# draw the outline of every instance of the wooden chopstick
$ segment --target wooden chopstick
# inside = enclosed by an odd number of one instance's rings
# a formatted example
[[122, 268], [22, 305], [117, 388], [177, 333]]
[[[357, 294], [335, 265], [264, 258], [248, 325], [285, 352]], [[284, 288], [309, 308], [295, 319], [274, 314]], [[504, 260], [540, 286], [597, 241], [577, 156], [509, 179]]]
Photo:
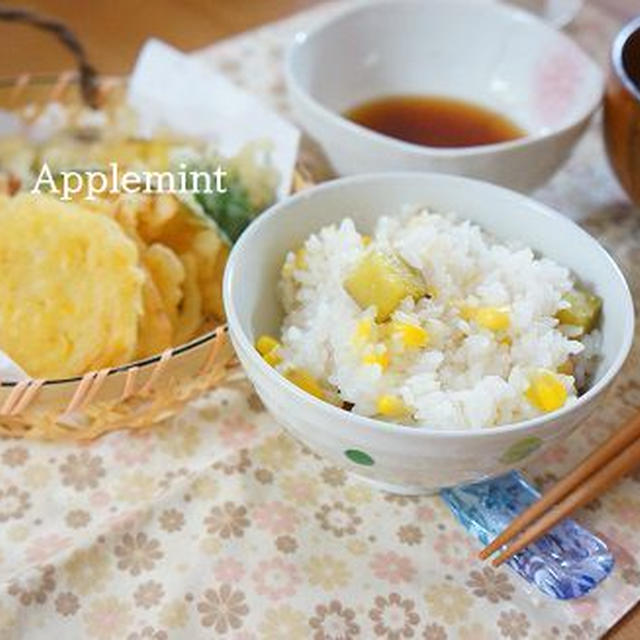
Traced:
[[577, 509], [583, 506], [605, 491], [623, 476], [640, 464], [640, 438], [632, 444], [578, 487], [561, 502], [548, 511], [519, 537], [506, 548], [499, 556], [492, 561], [493, 566], [497, 567], [513, 555], [536, 540], [563, 519]]
[[[580, 463], [562, 480], [555, 485], [537, 501], [512, 521], [510, 525], [480, 552], [479, 557], [484, 560], [527, 528], [531, 524], [553, 507], [557, 507], [559, 502], [577, 488], [583, 488], [590, 479], [605, 469], [607, 464], [612, 462], [620, 452], [625, 452], [629, 446], [640, 439], [640, 412], [621, 429]], [[527, 542], [507, 555], [503, 554], [493, 562], [499, 564], [508, 557], [534, 540], [527, 535]], [[567, 511], [549, 526], [553, 526], [560, 519], [569, 513]], [[629, 459], [629, 471], [634, 466]], [[596, 491], [586, 502], [597, 495]], [[536, 535], [537, 539], [546, 529]], [[611, 481], [613, 482], [621, 476], [617, 476]], [[601, 480], [606, 477], [600, 476]], [[558, 512], [555, 508], [553, 513]], [[627, 472], [623, 470], [622, 475]], [[588, 486], [594, 487], [592, 483]], [[581, 495], [585, 496], [582, 490]]]

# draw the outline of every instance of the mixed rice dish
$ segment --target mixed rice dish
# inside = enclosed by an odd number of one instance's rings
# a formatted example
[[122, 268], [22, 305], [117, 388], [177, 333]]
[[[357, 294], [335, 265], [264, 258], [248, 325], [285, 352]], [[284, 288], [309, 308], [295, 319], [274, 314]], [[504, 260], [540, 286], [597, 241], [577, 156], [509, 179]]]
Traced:
[[398, 216], [380, 218], [372, 236], [360, 234], [349, 217], [310, 236], [301, 248], [288, 254], [282, 268], [279, 289], [285, 313], [280, 337], [260, 336], [255, 346], [265, 360], [289, 380], [314, 396], [358, 414], [417, 427], [440, 429], [474, 429], [521, 421], [571, 405], [587, 384], [598, 359], [601, 336], [598, 328], [601, 300], [578, 284], [568, 269], [519, 244], [498, 241], [475, 224], [422, 208], [408, 207]]

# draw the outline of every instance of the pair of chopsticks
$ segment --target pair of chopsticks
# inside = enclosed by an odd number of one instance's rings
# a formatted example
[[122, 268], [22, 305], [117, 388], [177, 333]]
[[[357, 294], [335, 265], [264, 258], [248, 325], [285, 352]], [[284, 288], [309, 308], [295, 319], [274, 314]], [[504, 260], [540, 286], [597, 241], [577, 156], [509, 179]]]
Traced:
[[497, 567], [540, 537], [564, 518], [603, 493], [622, 477], [640, 464], [640, 413], [638, 413], [621, 429], [575, 467], [568, 475], [549, 490], [536, 502], [514, 519], [508, 527], [480, 552], [479, 557], [485, 560], [504, 545], [508, 545], [492, 562], [493, 566]]

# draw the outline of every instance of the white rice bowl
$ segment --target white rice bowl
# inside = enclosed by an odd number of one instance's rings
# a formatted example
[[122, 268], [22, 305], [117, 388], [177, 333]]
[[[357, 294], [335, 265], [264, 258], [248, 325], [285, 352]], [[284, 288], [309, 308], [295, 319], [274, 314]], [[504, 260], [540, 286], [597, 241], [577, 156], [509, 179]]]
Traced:
[[[279, 371], [284, 374], [291, 367], [300, 367], [336, 390], [338, 400], [353, 404], [353, 413], [380, 418], [376, 405], [381, 395], [391, 394], [400, 398], [411, 410], [405, 424], [430, 429], [478, 429], [525, 420], [542, 414], [525, 396], [532, 371], [542, 369], [555, 372], [570, 359], [574, 362], [573, 375], [556, 374], [568, 393], [564, 406], [572, 405], [595, 365], [600, 348], [600, 335], [597, 329], [577, 340], [575, 327], [560, 325], [554, 316], [565, 304], [562, 297], [576, 285], [569, 270], [521, 245], [497, 241], [475, 224], [460, 220], [453, 214], [441, 214], [415, 207], [407, 207], [399, 216], [380, 218], [368, 245], [349, 218], [309, 236], [304, 245], [304, 266], [300, 266], [293, 251], [287, 257], [279, 285], [285, 312], [282, 328]], [[387, 367], [363, 363], [362, 346], [353, 342], [360, 321], [375, 318], [376, 308], [361, 309], [342, 285], [366, 250], [392, 251], [420, 273], [435, 295], [417, 300], [407, 297], [392, 314], [392, 320], [422, 326], [430, 336], [426, 347], [407, 351], [391, 358]], [[495, 332], [464, 319], [459, 310], [463, 306], [509, 307], [510, 325], [505, 331]]]

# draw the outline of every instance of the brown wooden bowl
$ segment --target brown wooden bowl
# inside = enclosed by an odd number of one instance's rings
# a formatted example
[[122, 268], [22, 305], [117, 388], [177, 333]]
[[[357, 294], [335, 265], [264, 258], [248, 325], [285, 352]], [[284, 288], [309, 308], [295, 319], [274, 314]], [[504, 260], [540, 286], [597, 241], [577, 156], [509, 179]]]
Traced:
[[615, 39], [612, 49], [611, 66], [604, 103], [604, 137], [610, 162], [620, 182], [634, 203], [640, 206], [640, 15], [624, 27]]

